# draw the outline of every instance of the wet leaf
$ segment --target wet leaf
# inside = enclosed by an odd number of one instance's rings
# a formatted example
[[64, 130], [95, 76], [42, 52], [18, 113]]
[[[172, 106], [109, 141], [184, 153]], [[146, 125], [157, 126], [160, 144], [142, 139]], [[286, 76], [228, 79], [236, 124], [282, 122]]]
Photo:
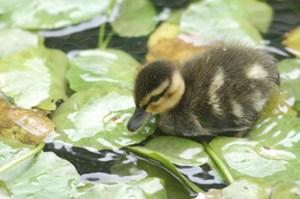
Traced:
[[111, 24], [114, 31], [118, 34], [123, 37], [136, 37], [145, 36], [152, 32], [155, 28], [158, 22], [155, 18], [156, 12], [154, 6], [147, 0], [124, 0], [117, 6], [117, 10], [118, 15], [113, 17]]
[[208, 156], [204, 150], [203, 146], [202, 145], [198, 143], [188, 139], [171, 136], [161, 136], [159, 137], [153, 138], [153, 139], [146, 143], [147, 144], [143, 147], [149, 151], [155, 152], [159, 154], [173, 163], [178, 165], [185, 166], [194, 166], [206, 164], [208, 160]]
[[171, 161], [166, 158], [155, 151], [149, 150], [147, 148], [139, 146], [135, 146], [137, 147], [129, 147], [129, 149], [136, 153], [138, 153], [146, 156], [158, 161], [164, 165], [167, 168], [175, 175], [185, 182], [193, 191], [198, 192], [202, 192], [202, 190], [190, 181], [180, 173], [177, 169], [171, 162]]
[[218, 189], [213, 189], [206, 193], [199, 193], [198, 197], [194, 198], [197, 199], [249, 199], [268, 199], [270, 195], [271, 189], [271, 188], [270, 184], [263, 180], [259, 179], [240, 179], [236, 181], [235, 181], [230, 185], [227, 187], [223, 189], [217, 190]]
[[13, 139], [16, 139], [24, 143], [29, 144], [38, 144], [42, 142], [46, 138], [48, 134], [54, 131], [55, 124], [47, 117], [48, 112], [40, 110], [28, 110], [20, 108], [14, 105], [10, 105], [6, 103], [3, 99], [0, 99], [0, 135]]
[[24, 108], [38, 107], [38, 108], [46, 110], [56, 110], [56, 101], [60, 99], [66, 99], [65, 88], [66, 86], [65, 73], [68, 68], [68, 60], [65, 54], [58, 50], [52, 50], [41, 47], [39, 48], [31, 48], [8, 56], [0, 60], [0, 89], [8, 96], [12, 97], [17, 105]]
[[300, 199], [300, 187], [299, 185], [291, 184], [279, 184], [273, 188], [271, 199]]
[[270, 98], [263, 109], [259, 114], [260, 114], [259, 120], [263, 120], [269, 117], [283, 116], [285, 115], [296, 116], [297, 114], [297, 112], [288, 104], [289, 100], [289, 96], [287, 94], [280, 92], [278, 88], [274, 88], [270, 96]]
[[40, 38], [39, 35], [35, 33], [14, 28], [2, 28], [4, 29], [0, 29], [0, 44], [1, 42], [0, 51], [0, 58], [11, 54], [17, 52], [33, 47], [37, 47], [43, 44], [43, 40], [41, 36]]
[[299, 150], [300, 130], [300, 118], [289, 116], [281, 116], [278, 118], [268, 118], [263, 121], [258, 121], [252, 129], [246, 136], [247, 139], [243, 138], [217, 137], [209, 145], [226, 164], [230, 172], [234, 179], [242, 177], [262, 178], [274, 185], [281, 183], [293, 183], [299, 180], [300, 172], [297, 168], [299, 163], [300, 154]]
[[300, 86], [299, 88], [300, 82], [300, 60], [296, 59], [285, 59], [279, 63], [278, 62], [277, 67], [280, 73], [281, 81], [281, 85], [280, 87], [282, 91], [288, 94], [290, 98], [291, 104], [295, 110], [299, 111], [300, 109], [297, 108], [296, 104], [300, 102]]
[[[67, 161], [57, 157], [53, 152], [41, 152], [39, 155], [29, 158], [0, 174], [0, 179], [6, 182], [8, 188], [12, 195], [12, 198], [17, 199], [39, 198], [48, 199], [58, 198], [63, 199], [70, 199], [69, 195], [78, 183], [80, 177], [73, 165], [72, 165]], [[26, 153], [31, 149], [26, 145], [22, 144], [14, 140], [8, 140], [0, 136], [0, 166], [2, 166], [6, 163], [18, 157], [22, 154]]]
[[300, 57], [300, 27], [297, 28], [286, 35], [286, 38], [283, 42], [282, 40], [282, 45], [288, 46], [287, 47], [286, 49], [293, 54], [299, 57]]
[[70, 64], [71, 66], [70, 70], [67, 73], [67, 79], [69, 80], [71, 89], [76, 91], [83, 90], [96, 87], [101, 88], [106, 88], [110, 86], [119, 86], [124, 88], [128, 88], [133, 89], [133, 84], [134, 76], [137, 70], [137, 68], [140, 64], [136, 61], [129, 55], [123, 51], [111, 49], [96, 49], [90, 50], [82, 51], [79, 56], [73, 59]]
[[60, 134], [55, 139], [77, 146], [84, 147], [92, 147], [99, 150], [104, 149], [118, 148], [138, 143], [145, 139], [148, 135], [152, 134], [158, 120], [154, 117], [149, 118], [147, 122], [136, 133], [129, 133], [127, 129], [127, 122], [134, 111], [135, 105], [129, 89], [123, 89], [113, 86], [104, 89], [96, 88], [78, 92], [73, 95], [65, 102], [52, 114], [52, 118], [56, 125], [56, 131]]
[[64, 27], [73, 24], [79, 23], [90, 19], [96, 16], [105, 11], [105, 10], [110, 4], [111, 0], [91, 0], [87, 1], [81, 0], [76, 0], [71, 3], [67, 0], [42, 0], [44, 1], [36, 0], [27, 1], [27, 3], [15, 9], [10, 12], [4, 14], [1, 19], [11, 26], [15, 27], [19, 27], [25, 29], [55, 29]]
[[109, 184], [97, 183], [88, 185], [84, 187], [79, 188], [79, 194], [73, 198], [78, 199], [109, 199], [107, 198], [115, 199], [119, 198], [126, 199], [166, 199], [167, 197], [166, 193], [164, 189], [164, 183], [162, 179], [156, 178], [146, 178], [138, 181], [134, 181], [127, 183]]
[[3, 199], [10, 199], [10, 196], [8, 195], [10, 195], [7, 188], [6, 183], [4, 181], [0, 180], [0, 198]]
[[[256, 16], [257, 13], [253, 13], [246, 11], [251, 9], [247, 6], [250, 4], [255, 7], [256, 7], [256, 4], [265, 4], [261, 2], [253, 2], [253, 0], [242, 1], [234, 0], [220, 0], [212, 1], [206, 0], [204, 1], [196, 2], [191, 4], [186, 11], [183, 12], [181, 17], [180, 26], [181, 30], [185, 32], [192, 33], [197, 33], [202, 36], [211, 37], [218, 40], [229, 42], [233, 40], [248, 44], [260, 44], [262, 38], [257, 29], [256, 29], [250, 24], [254, 22], [253, 17], [249, 19], [248, 15]], [[265, 28], [260, 23], [258, 26], [261, 30]], [[259, 9], [256, 10], [259, 14], [264, 13]], [[258, 19], [262, 20], [261, 18]]]
[[0, 0], [0, 14], [2, 14], [13, 10], [24, 5], [30, 1], [28, 0], [21, 0], [23, 1], [17, 0], [8, 0], [10, 1], [4, 0]]

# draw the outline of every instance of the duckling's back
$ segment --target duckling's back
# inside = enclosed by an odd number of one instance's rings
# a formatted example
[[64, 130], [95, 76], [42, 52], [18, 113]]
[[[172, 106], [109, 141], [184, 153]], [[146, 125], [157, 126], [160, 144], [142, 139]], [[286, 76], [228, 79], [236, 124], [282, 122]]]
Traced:
[[[241, 46], [220, 46], [212, 48], [204, 53], [193, 57], [184, 62], [181, 68], [181, 72], [185, 83], [185, 92], [181, 100], [177, 106], [164, 115], [162, 115], [162, 122], [169, 126], [177, 120], [177, 123], [171, 128], [180, 135], [187, 136], [210, 135], [228, 131], [239, 131], [251, 127], [268, 98], [272, 88], [277, 84], [279, 86], [279, 74], [276, 65], [275, 59], [264, 51]], [[175, 116], [180, 112], [181, 116]]]

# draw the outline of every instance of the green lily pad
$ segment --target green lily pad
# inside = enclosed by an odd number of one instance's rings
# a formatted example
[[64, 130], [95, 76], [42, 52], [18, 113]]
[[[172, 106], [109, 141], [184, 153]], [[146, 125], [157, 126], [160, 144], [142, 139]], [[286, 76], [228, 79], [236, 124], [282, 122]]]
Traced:
[[98, 15], [103, 12], [110, 6], [111, 0], [91, 0], [87, 1], [81, 0], [75, 0], [71, 3], [67, 0], [30, 0], [25, 4], [12, 10], [12, 11], [4, 14], [1, 18], [2, 20], [11, 26], [15, 27], [19, 27], [25, 29], [55, 29], [64, 27], [73, 24], [79, 23], [90, 19]]
[[84, 147], [92, 147], [99, 150], [104, 149], [118, 148], [138, 143], [145, 139], [149, 135], [153, 133], [158, 120], [154, 117], [149, 118], [147, 122], [136, 133], [129, 133], [127, 129], [127, 122], [134, 111], [135, 105], [129, 89], [122, 89], [118, 87], [109, 87], [105, 89], [94, 88], [84, 91], [77, 92], [66, 101], [52, 114], [52, 118], [56, 125], [56, 130], [59, 135], [55, 139], [77, 146]]
[[132, 89], [133, 87], [134, 74], [137, 72], [137, 68], [140, 64], [136, 61], [129, 55], [123, 51], [111, 49], [96, 49], [90, 50], [82, 51], [79, 56], [73, 59], [70, 64], [71, 68], [67, 73], [67, 79], [69, 80], [71, 89], [76, 91], [83, 90], [96, 87], [101, 88], [106, 88], [113, 85], [119, 86], [123, 88], [128, 88]]
[[191, 189], [196, 192], [202, 192], [202, 190], [193, 183], [183, 176], [171, 162], [171, 161], [166, 158], [158, 153], [151, 150], [148, 150], [147, 148], [139, 146], [135, 146], [137, 147], [127, 147], [131, 150], [136, 153], [144, 155], [158, 161], [164, 165], [167, 168], [175, 175], [186, 183], [190, 188]]
[[[69, 194], [79, 182], [80, 177], [73, 165], [72, 165], [67, 161], [57, 157], [53, 152], [43, 152], [33, 157], [31, 157], [19, 163], [0, 174], [0, 179], [6, 182], [6, 184], [11, 194], [12, 198], [19, 199], [39, 198], [48, 199], [58, 198], [65, 199], [69, 199]], [[9, 140], [2, 137], [0, 139], [0, 166], [1, 166], [27, 152], [32, 148], [15, 140]]]
[[114, 31], [121, 36], [126, 37], [136, 37], [145, 36], [152, 32], [155, 28], [158, 22], [155, 18], [156, 12], [154, 6], [147, 0], [123, 0], [119, 6], [118, 4], [118, 15], [112, 20], [111, 24]]
[[291, 184], [278, 184], [273, 188], [272, 195], [271, 199], [300, 199], [300, 187], [299, 185]]
[[281, 183], [294, 183], [299, 180], [300, 172], [297, 168], [299, 163], [300, 154], [299, 150], [300, 130], [300, 119], [292, 116], [282, 116], [278, 118], [268, 118], [263, 121], [259, 121], [247, 135], [247, 139], [238, 138], [222, 137], [215, 138], [209, 145], [227, 166], [234, 179], [242, 177], [262, 178], [274, 185]]
[[108, 184], [98, 183], [92, 184], [79, 188], [79, 194], [73, 198], [78, 199], [106, 199], [110, 198], [113, 199], [117, 198], [128, 199], [163, 199], [168, 198], [164, 189], [164, 183], [162, 179], [156, 178], [146, 178], [138, 181], [133, 181], [128, 183]]
[[13, 10], [24, 5], [30, 1], [31, 0], [21, 0], [23, 1], [17, 0], [8, 0], [10, 1], [4, 0], [0, 0], [0, 14], [2, 14]]
[[271, 187], [269, 183], [261, 179], [240, 179], [236, 181], [235, 181], [230, 185], [223, 189], [211, 189], [209, 192], [205, 193], [199, 193], [198, 197], [194, 198], [197, 199], [249, 199], [266, 199], [270, 197], [271, 189]]
[[0, 198], [3, 199], [10, 199], [10, 196], [8, 195], [10, 195], [7, 188], [6, 183], [4, 181], [0, 180]]
[[13, 98], [16, 104], [24, 108], [29, 108], [37, 106], [39, 108], [46, 110], [56, 110], [56, 101], [60, 99], [66, 99], [67, 97], [65, 93], [66, 84], [65, 73], [68, 68], [68, 60], [65, 54], [58, 50], [52, 50], [41, 47], [39, 48], [31, 48], [11, 55], [0, 60], [0, 89], [7, 95]]
[[1, 42], [0, 50], [0, 58], [4, 57], [13, 53], [17, 52], [33, 47], [37, 47], [43, 44], [43, 38], [32, 32], [26, 31], [20, 29], [12, 28], [2, 28], [4, 29], [0, 29], [0, 44]]
[[[300, 60], [296, 59], [285, 59], [279, 63], [278, 62], [277, 67], [280, 73], [281, 81], [281, 90], [285, 92], [291, 97], [293, 98], [294, 104], [295, 105], [300, 102], [300, 86], [299, 88], [300, 82]], [[299, 111], [300, 109], [295, 106], [295, 110]]]
[[185, 166], [194, 166], [206, 164], [208, 160], [208, 156], [204, 150], [203, 146], [200, 144], [196, 142], [192, 141], [188, 139], [170, 136], [161, 136], [153, 139], [146, 143], [147, 144], [143, 147], [149, 151], [152, 151], [157, 153], [164, 157], [173, 163], [178, 165]]
[[[182, 31], [190, 33], [197, 33], [201, 35], [201, 36], [214, 37], [215, 39], [222, 40], [226, 42], [234, 40], [248, 44], [260, 44], [262, 38], [257, 29], [256, 30], [252, 25], [247, 17], [247, 13], [245, 17], [240, 13], [245, 13], [244, 11], [248, 9], [249, 11], [248, 3], [254, 0], [242, 1], [245, 5], [241, 4], [241, 1], [235, 0], [217, 0], [215, 1], [205, 0], [198, 2], [192, 3], [182, 14], [180, 23], [180, 27]], [[245, 10], [239, 10], [243, 8], [244, 6]]]

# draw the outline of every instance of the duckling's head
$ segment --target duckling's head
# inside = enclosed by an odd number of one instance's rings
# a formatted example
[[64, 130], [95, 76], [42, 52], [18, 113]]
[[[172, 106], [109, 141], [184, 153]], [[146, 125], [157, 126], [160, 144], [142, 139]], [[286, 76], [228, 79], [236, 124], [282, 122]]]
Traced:
[[134, 89], [134, 96], [136, 107], [136, 109], [133, 115], [129, 121], [127, 127], [129, 131], [133, 132], [140, 128], [140, 127], [147, 119], [151, 114], [162, 113], [175, 107], [175, 106], [180, 100], [184, 92], [185, 88], [184, 80], [183, 79], [178, 68], [175, 65], [168, 61], [160, 61], [162, 60], [152, 62], [143, 67], [137, 76]]

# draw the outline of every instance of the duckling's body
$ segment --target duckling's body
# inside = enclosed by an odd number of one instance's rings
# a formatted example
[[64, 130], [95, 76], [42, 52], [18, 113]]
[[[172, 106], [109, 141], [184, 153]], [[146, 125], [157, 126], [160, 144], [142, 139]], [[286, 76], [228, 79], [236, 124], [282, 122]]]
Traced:
[[131, 119], [128, 124], [128, 129], [132, 131], [137, 130], [148, 116], [153, 113], [158, 113], [160, 116], [160, 128], [166, 133], [184, 136], [215, 135], [222, 132], [233, 131], [240, 131], [251, 127], [268, 98], [271, 90], [276, 84], [279, 85], [279, 74], [275, 66], [276, 63], [273, 57], [262, 51], [241, 46], [217, 46], [203, 53], [188, 59], [178, 66], [176, 66], [167, 61], [155, 61], [148, 64], [140, 71], [137, 77], [135, 87], [135, 102], [137, 106], [137, 110]]

